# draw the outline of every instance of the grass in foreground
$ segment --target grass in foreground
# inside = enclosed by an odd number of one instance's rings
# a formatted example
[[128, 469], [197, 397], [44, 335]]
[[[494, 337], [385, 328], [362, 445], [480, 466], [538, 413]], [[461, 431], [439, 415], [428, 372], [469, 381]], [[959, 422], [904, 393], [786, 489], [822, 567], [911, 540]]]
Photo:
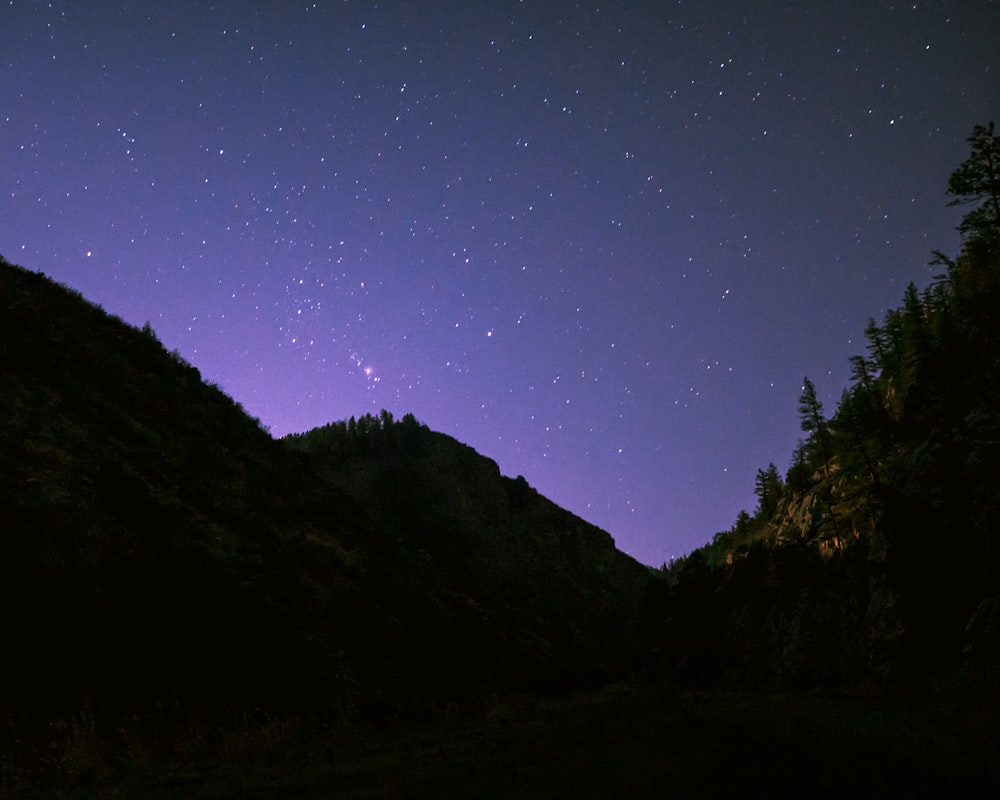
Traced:
[[[578, 798], [853, 797], [1000, 797], [1000, 724], [994, 703], [905, 703], [810, 694], [670, 693], [622, 689], [558, 700], [510, 699], [495, 703], [476, 718], [457, 717], [417, 726], [342, 729], [311, 738], [288, 722], [271, 722], [228, 734], [193, 757], [174, 751], [169, 758], [137, 747], [96, 771], [66, 761], [53, 781], [23, 794], [30, 798], [212, 798], [353, 798]], [[86, 760], [88, 749], [80, 746], [76, 757]], [[7, 797], [21, 796], [8, 786]]]

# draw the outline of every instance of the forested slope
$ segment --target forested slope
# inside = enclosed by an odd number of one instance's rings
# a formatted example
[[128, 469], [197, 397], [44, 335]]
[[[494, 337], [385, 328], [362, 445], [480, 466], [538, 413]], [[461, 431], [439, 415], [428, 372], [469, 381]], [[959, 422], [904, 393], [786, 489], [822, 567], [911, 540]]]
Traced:
[[663, 647], [661, 667], [669, 673], [697, 678], [766, 682], [890, 685], [939, 677], [976, 682], [995, 665], [1000, 654], [1000, 220], [1000, 143], [991, 126], [978, 126], [969, 141], [973, 154], [953, 175], [948, 188], [955, 204], [972, 205], [962, 224], [963, 247], [955, 259], [935, 254], [942, 273], [923, 291], [910, 284], [900, 306], [866, 326], [867, 352], [852, 357], [853, 381], [828, 419], [807, 377], [798, 403], [803, 437], [784, 479], [773, 464], [758, 471], [755, 487], [759, 503], [753, 514], [742, 512], [731, 529], [669, 568], [647, 615], [648, 628]]

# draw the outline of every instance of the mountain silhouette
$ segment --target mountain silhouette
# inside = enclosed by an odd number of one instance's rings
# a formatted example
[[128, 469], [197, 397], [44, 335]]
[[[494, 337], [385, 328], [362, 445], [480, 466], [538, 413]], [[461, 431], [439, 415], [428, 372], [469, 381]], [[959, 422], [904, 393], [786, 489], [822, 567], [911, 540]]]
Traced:
[[164, 349], [149, 326], [139, 331], [43, 276], [3, 262], [0, 266], [0, 306], [2, 310], [0, 480], [3, 534], [0, 540], [0, 612], [9, 658], [0, 666], [0, 706], [27, 714], [59, 714], [85, 706], [119, 714], [192, 706], [213, 714], [247, 707], [306, 710], [313, 715], [385, 716], [467, 704], [489, 692], [589, 686], [625, 673], [639, 648], [635, 618], [650, 571], [616, 549], [610, 536], [541, 497], [523, 480], [502, 477], [495, 463], [449, 437], [431, 432], [409, 415], [398, 422], [384, 415], [276, 441], [230, 397], [202, 380], [198, 370]]

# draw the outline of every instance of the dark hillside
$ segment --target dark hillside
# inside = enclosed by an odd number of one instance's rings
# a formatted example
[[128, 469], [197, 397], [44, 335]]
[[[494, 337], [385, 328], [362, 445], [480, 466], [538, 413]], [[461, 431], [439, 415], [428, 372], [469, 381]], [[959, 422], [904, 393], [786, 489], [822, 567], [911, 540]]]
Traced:
[[364, 506], [418, 569], [430, 569], [483, 613], [504, 641], [497, 661], [518, 673], [523, 688], [591, 684], [632, 667], [637, 650], [636, 618], [641, 594], [649, 580], [648, 570], [615, 549], [612, 537], [540, 496], [523, 478], [503, 478], [496, 463], [447, 436], [431, 431], [408, 415], [397, 423], [385, 412], [380, 416], [334, 424], [286, 439], [291, 447], [309, 454], [326, 481]]
[[275, 441], [229, 397], [202, 381], [197, 370], [164, 350], [151, 330], [137, 331], [44, 277], [3, 262], [0, 267], [0, 614], [6, 654], [0, 667], [0, 709], [20, 719], [42, 721], [86, 707], [100, 714], [238, 714], [241, 708], [306, 711], [313, 715], [393, 714], [472, 700], [489, 690], [601, 679], [623, 668], [635, 599], [648, 572], [614, 549], [611, 538], [540, 498], [523, 482], [503, 479], [489, 460], [408, 420], [383, 431], [408, 443], [405, 449], [340, 452], [305, 445], [314, 435], [290, 443]]
[[773, 464], [757, 472], [758, 509], [741, 513], [733, 527], [668, 571], [647, 622], [664, 645], [666, 671], [706, 679], [813, 685], [911, 686], [943, 681], [971, 688], [991, 685], [1000, 665], [1000, 320], [1000, 145], [991, 126], [978, 126], [970, 139], [973, 155], [953, 175], [948, 188], [956, 203], [973, 205], [961, 227], [966, 239], [956, 260], [936, 254], [942, 273], [923, 292], [908, 286], [900, 308], [888, 311], [881, 325], [872, 320], [866, 329], [867, 353], [851, 358], [855, 382], [845, 391], [834, 414], [828, 419], [809, 379], [805, 379], [799, 407], [803, 438], [784, 479]]
[[[3, 516], [1, 612], [12, 659], [4, 662], [4, 705], [65, 707], [84, 702], [127, 706], [176, 701], [219, 704], [286, 699], [311, 682], [299, 680], [317, 670], [329, 671], [340, 632], [311, 626], [337, 624], [336, 609], [356, 615], [360, 588], [351, 549], [374, 527], [348, 500], [320, 490], [309, 470], [281, 448], [227, 396], [202, 382], [198, 371], [165, 352], [150, 331], [139, 332], [42, 277], [3, 263], [0, 284], [3, 327], [0, 465]], [[334, 694], [344, 689], [332, 680], [326, 690]]]

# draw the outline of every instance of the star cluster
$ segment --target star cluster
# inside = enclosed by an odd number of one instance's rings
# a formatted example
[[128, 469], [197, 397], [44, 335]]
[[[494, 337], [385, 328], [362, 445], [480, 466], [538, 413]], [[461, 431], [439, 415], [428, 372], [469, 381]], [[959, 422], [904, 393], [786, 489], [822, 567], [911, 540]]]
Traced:
[[928, 283], [932, 249], [956, 250], [958, 211], [945, 208], [947, 175], [965, 157], [972, 125], [996, 117], [1000, 6], [993, 2], [794, 4], [772, 2], [666, 3], [264, 2], [83, 4], [10, 0], [0, 10], [0, 252], [16, 263], [44, 271], [136, 325], [150, 322], [160, 337], [280, 435], [383, 408], [416, 418], [477, 448], [560, 504], [611, 532], [621, 549], [656, 565], [703, 543], [753, 504], [753, 474], [772, 460], [784, 471], [799, 434], [795, 405], [804, 375], [812, 377], [829, 411], [835, 406], [867, 319], [899, 303], [907, 282]]

